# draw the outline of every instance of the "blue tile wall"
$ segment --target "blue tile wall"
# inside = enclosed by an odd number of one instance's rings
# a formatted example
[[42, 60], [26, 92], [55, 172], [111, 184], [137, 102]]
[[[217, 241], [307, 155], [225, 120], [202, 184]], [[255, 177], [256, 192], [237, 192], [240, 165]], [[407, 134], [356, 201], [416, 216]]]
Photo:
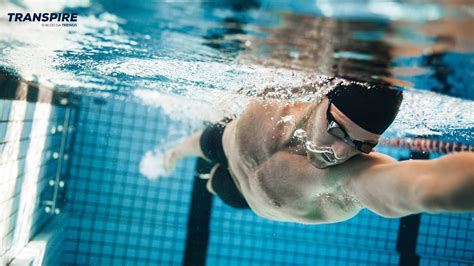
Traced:
[[444, 213], [435, 215], [424, 214], [422, 217], [417, 246], [417, 253], [423, 256], [435, 257], [441, 259], [452, 259], [462, 261], [474, 262], [474, 214], [454, 214]]
[[155, 149], [158, 144], [177, 140], [168, 131], [172, 122], [156, 108], [147, 108], [140, 104], [110, 99], [96, 99], [89, 97], [82, 97], [80, 110], [68, 187], [68, 212], [71, 216], [65, 256], [65, 263], [93, 265], [179, 265], [183, 258], [187, 222], [195, 164], [195, 159], [186, 159], [180, 162], [172, 176], [150, 180], [140, 174], [139, 165], [141, 158], [147, 151]]
[[[474, 265], [474, 213], [465, 213], [461, 214], [451, 213], [442, 213], [437, 215], [423, 214], [422, 216], [418, 238], [417, 247], [417, 252], [422, 258], [421, 265]], [[442, 154], [431, 154], [430, 159], [438, 158]]]
[[420, 266], [471, 266], [473, 265], [472, 261], [460, 261], [452, 259], [447, 259], [428, 257], [421, 257], [420, 262]]

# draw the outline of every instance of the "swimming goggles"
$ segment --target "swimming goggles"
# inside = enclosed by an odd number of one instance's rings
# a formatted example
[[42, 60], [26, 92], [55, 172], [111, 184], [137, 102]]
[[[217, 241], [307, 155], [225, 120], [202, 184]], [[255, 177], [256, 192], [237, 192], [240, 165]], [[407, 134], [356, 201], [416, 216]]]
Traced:
[[347, 144], [366, 154], [370, 153], [377, 144], [360, 141], [351, 139], [347, 133], [336, 121], [330, 112], [330, 108], [332, 103], [333, 102], [329, 101], [327, 112], [327, 119], [328, 123], [327, 132], [331, 135], [342, 140]]

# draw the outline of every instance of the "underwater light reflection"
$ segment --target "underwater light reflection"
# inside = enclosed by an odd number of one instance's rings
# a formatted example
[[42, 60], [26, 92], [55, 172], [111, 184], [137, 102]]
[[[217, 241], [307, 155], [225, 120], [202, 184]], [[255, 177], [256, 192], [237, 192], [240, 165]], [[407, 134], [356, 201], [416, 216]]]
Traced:
[[13, 248], [9, 250], [7, 254], [5, 248], [11, 245], [11, 243], [5, 243], [8, 241], [12, 241], [12, 239], [8, 237], [8, 232], [13, 216], [4, 217], [12, 213], [12, 211], [14, 200], [12, 199], [15, 193], [16, 179], [19, 173], [19, 160], [12, 160], [12, 158], [18, 158], [20, 153], [20, 143], [21, 133], [23, 129], [27, 105], [27, 101], [12, 101], [9, 117], [9, 121], [6, 135], [4, 140], [5, 144], [0, 157], [0, 172], [4, 181], [2, 182], [0, 198], [2, 203], [0, 211], [4, 212], [0, 217], [4, 218], [0, 222], [0, 235], [5, 237], [0, 239], [0, 252], [3, 260], [2, 265], [6, 265], [10, 257], [15, 254], [15, 250], [18, 251], [19, 247], [17, 243], [12, 243], [14, 244]]
[[51, 112], [51, 104], [37, 103], [35, 107], [32, 126], [29, 137], [30, 141], [26, 156], [26, 160], [24, 169], [25, 173], [22, 185], [18, 210], [14, 235], [13, 236], [14, 246], [17, 250], [23, 248], [28, 242], [31, 236], [32, 223], [33, 215], [37, 207], [38, 189], [39, 184], [38, 182], [42, 159], [42, 154], [45, 146], [47, 135], [48, 123]]

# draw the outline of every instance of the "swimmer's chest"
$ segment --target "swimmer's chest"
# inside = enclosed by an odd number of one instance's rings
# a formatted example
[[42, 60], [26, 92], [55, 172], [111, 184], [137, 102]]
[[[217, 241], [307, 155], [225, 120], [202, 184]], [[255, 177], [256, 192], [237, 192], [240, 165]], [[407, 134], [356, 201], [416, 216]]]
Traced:
[[269, 213], [276, 217], [280, 217], [289, 221], [293, 221], [307, 223], [324, 223], [344, 220], [353, 217], [360, 209], [354, 198], [343, 190], [342, 180], [336, 182], [325, 175], [318, 176], [300, 175], [295, 173], [298, 171], [298, 165], [282, 167], [281, 168], [277, 165], [269, 165], [272, 170], [254, 171], [247, 176], [248, 190], [244, 192], [245, 196], [253, 201], [257, 205], [259, 210], [265, 210], [265, 213]]
[[264, 188], [266, 187], [262, 186], [252, 190], [255, 192], [250, 195], [253, 204], [253, 208], [259, 215], [269, 219], [302, 223], [313, 224], [332, 223], [346, 220], [355, 216], [361, 209], [353, 200], [350, 196], [338, 191], [325, 192], [319, 193], [310, 198], [301, 196], [290, 196], [287, 190], [277, 198], [269, 197]]

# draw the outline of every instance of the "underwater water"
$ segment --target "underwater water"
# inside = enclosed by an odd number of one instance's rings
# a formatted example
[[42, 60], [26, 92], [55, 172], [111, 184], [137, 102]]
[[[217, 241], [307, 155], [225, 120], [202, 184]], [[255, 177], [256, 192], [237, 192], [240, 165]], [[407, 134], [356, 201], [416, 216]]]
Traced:
[[[314, 226], [265, 220], [250, 211], [232, 209], [206, 191], [204, 167], [194, 158], [183, 159], [172, 173], [166, 173], [162, 167], [164, 152], [182, 138], [204, 127], [204, 123], [241, 112], [253, 97], [275, 98], [287, 101], [313, 101], [339, 82], [367, 82], [404, 91], [404, 100], [398, 116], [383, 138], [419, 136], [474, 145], [474, 7], [471, 0], [443, 1], [321, 1], [220, 1], [74, 0], [70, 1], [0, 0], [0, 91], [5, 71], [30, 81], [81, 96], [78, 104], [62, 105], [0, 99], [0, 263], [19, 260], [17, 254], [31, 244], [45, 244], [44, 265], [181, 265], [335, 265], [413, 265], [401, 263], [407, 254], [419, 256], [420, 265], [472, 265], [474, 258], [473, 234], [474, 220], [472, 213], [420, 214], [417, 220], [387, 219], [365, 210], [346, 222]], [[9, 22], [6, 12], [77, 12], [77, 27], [42, 27], [40, 23]], [[377, 150], [399, 160], [436, 158], [439, 154], [424, 154], [378, 145]], [[291, 117], [281, 117], [282, 122], [291, 122]]]
[[[331, 86], [326, 81], [331, 77], [390, 85], [407, 92], [399, 116], [387, 132], [386, 136], [421, 136], [472, 144], [474, 140], [474, 88], [473, 81], [474, 65], [473, 8], [468, 1], [455, 3], [416, 1], [397, 2], [373, 1], [351, 1], [339, 6], [326, 1], [306, 1], [286, 3], [279, 1], [211, 1], [182, 3], [169, 1], [96, 1], [78, 0], [39, 4], [35, 1], [0, 2], [0, 9], [12, 12], [25, 12], [30, 10], [76, 12], [80, 15], [76, 27], [42, 27], [37, 23], [8, 22], [5, 16], [0, 19], [0, 66], [25, 78], [52, 86], [59, 90], [69, 90], [86, 95], [97, 95], [140, 102], [151, 107], [160, 107], [171, 117], [188, 125], [187, 130], [178, 134], [184, 136], [201, 127], [203, 121], [216, 121], [227, 115], [239, 113], [252, 96], [268, 95], [272, 97], [308, 101], [314, 100], [316, 94]], [[296, 95], [293, 90], [302, 88], [304, 92]]]

